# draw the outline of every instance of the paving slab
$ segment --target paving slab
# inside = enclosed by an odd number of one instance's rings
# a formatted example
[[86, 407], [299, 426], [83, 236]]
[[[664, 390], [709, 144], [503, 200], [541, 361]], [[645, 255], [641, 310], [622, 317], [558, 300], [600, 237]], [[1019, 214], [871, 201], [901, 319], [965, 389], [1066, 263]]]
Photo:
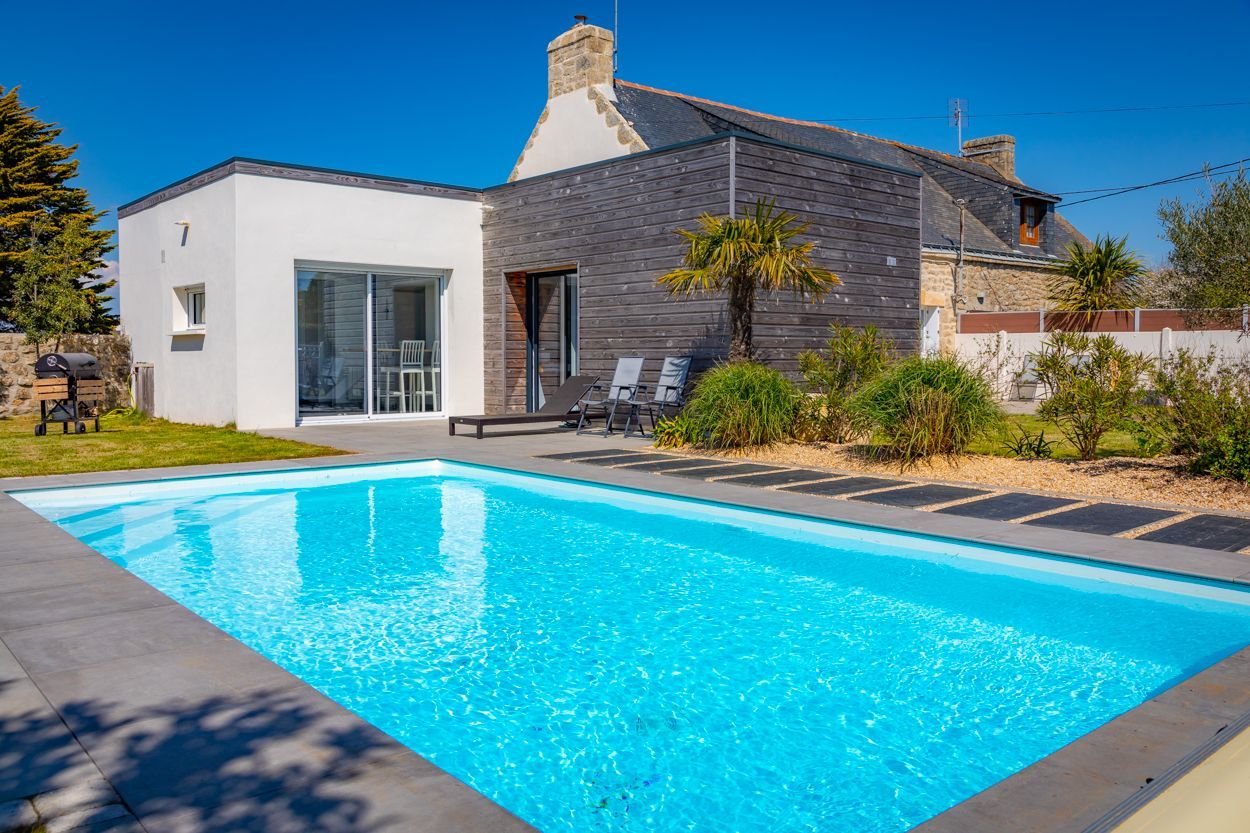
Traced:
[[1011, 520], [1062, 507], [1077, 502], [1073, 499], [1023, 493], [1008, 493], [937, 510], [940, 513], [991, 520]]
[[12, 680], [25, 678], [27, 675], [21, 665], [4, 643], [0, 640], [0, 683]]
[[772, 471], [776, 471], [778, 467], [769, 465], [745, 463], [729, 463], [727, 464], [713, 465], [709, 467], [674, 470], [664, 473], [669, 475], [697, 479], [708, 479], [740, 474], [744, 475]]
[[18, 564], [0, 565], [0, 596], [21, 591], [30, 591], [88, 583], [125, 575], [126, 571], [116, 564], [92, 554], [49, 562], [27, 562]]
[[612, 466], [624, 463], [656, 461], [670, 459], [665, 455], [642, 452], [628, 452], [610, 456], [599, 456], [574, 460], [575, 463], [605, 466]]
[[0, 566], [96, 556], [96, 552], [86, 545], [40, 518], [41, 525], [35, 525], [19, 527], [0, 525]]
[[803, 469], [784, 469], [779, 471], [751, 474], [739, 477], [735, 477], [725, 482], [742, 485], [763, 486], [778, 486], [824, 479], [838, 478], [844, 476], [828, 472]]
[[76, 735], [97, 766], [141, 821], [148, 814], [214, 807], [268, 793], [304, 789], [315, 780], [324, 779], [393, 757], [413, 754], [389, 736], [356, 717], [308, 686], [267, 694], [256, 694], [243, 705], [211, 698], [192, 708], [174, 708], [142, 720], [111, 723], [103, 719], [90, 732], [76, 731]]
[[71, 728], [86, 736], [102, 725], [117, 725], [183, 709], [200, 709], [206, 702], [241, 705], [258, 696], [300, 686], [301, 680], [240, 643], [224, 639], [181, 647], [170, 651], [121, 658], [81, 668], [38, 674], [32, 677], [50, 703], [60, 711]]
[[565, 460], [576, 460], [601, 456], [611, 456], [632, 453], [630, 449], [610, 448], [609, 449], [589, 450], [582, 450], [539, 455], [542, 459]]
[[11, 631], [4, 636], [4, 641], [29, 674], [47, 673], [98, 664], [121, 658], [156, 653], [193, 644], [232, 639], [227, 634], [179, 605], [171, 603], [164, 606], [84, 618]]
[[1209, 514], [1195, 516], [1139, 536], [1137, 540], [1144, 540], [1170, 544], [1180, 544], [1208, 549], [1227, 551], [1237, 551], [1250, 546], [1250, 519]]
[[169, 605], [172, 601], [162, 593], [131, 574], [121, 572], [84, 585], [77, 583], [22, 592], [0, 593], [0, 634], [15, 629], [85, 618], [97, 615]]
[[673, 457], [663, 460], [652, 461], [633, 464], [627, 464], [622, 467], [631, 471], [662, 472], [722, 465], [720, 460], [686, 457]]
[[846, 494], [880, 488], [906, 485], [907, 481], [894, 480], [867, 476], [854, 476], [831, 481], [811, 483], [801, 483], [783, 487], [780, 491], [798, 492], [806, 494], [827, 495], [835, 495]]
[[1105, 535], [1113, 535], [1177, 515], [1178, 512], [1148, 507], [1108, 503], [1096, 503], [1023, 522], [1028, 525]]
[[0, 683], [0, 804], [98, 779], [100, 774], [57, 713], [30, 680], [21, 679]]
[[987, 490], [936, 484], [925, 484], [849, 498], [855, 500], [901, 507], [919, 507], [987, 494]]
[[416, 756], [404, 756], [378, 763], [327, 781], [265, 794], [213, 807], [163, 814], [151, 814], [141, 817], [148, 829], [165, 833], [306, 833], [312, 831], [387, 833], [446, 833], [453, 830], [468, 833], [537, 833], [531, 826]]

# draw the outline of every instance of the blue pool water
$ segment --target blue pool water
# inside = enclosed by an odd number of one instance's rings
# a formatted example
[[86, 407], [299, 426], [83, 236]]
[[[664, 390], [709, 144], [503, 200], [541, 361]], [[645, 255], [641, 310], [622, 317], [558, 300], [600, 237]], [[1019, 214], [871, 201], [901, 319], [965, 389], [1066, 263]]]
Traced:
[[1239, 590], [980, 547], [434, 461], [15, 494], [88, 544], [545, 831], [902, 831], [946, 809], [1250, 642], [1250, 604]]

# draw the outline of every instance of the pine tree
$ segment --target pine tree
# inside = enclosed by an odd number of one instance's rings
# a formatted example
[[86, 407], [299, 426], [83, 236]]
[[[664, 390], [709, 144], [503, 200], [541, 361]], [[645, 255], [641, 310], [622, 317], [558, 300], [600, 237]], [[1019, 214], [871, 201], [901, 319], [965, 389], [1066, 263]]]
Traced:
[[33, 247], [50, 244], [73, 223], [84, 243], [79, 252], [80, 260], [75, 263], [76, 285], [93, 313], [81, 324], [107, 333], [116, 323], [103, 304], [108, 297], [99, 293], [107, 286], [86, 286], [91, 272], [103, 266], [102, 256], [113, 249], [113, 231], [91, 228], [106, 213], [94, 209], [85, 190], [68, 184], [77, 174], [76, 147], [56, 143], [62, 129], [34, 117], [35, 108], [23, 105], [18, 96], [18, 88], [0, 89], [0, 318], [15, 320], [15, 282], [26, 261], [26, 255]]

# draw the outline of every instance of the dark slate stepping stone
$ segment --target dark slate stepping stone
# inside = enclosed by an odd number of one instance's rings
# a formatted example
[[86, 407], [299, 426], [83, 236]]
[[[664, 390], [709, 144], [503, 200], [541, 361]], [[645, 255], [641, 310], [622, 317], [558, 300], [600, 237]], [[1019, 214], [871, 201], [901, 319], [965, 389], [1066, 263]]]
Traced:
[[566, 460], [574, 460], [638, 453], [625, 449], [614, 449], [586, 450], [539, 455], [543, 459]]
[[831, 481], [799, 484], [783, 487], [783, 490], [810, 494], [831, 495], [847, 494], [885, 487], [907, 485], [906, 481], [902, 481], [866, 476], [854, 476]]
[[1112, 535], [1174, 516], [1178, 512], [1138, 506], [1106, 503], [1098, 503], [1023, 522], [1028, 525], [1106, 535]]
[[936, 484], [926, 484], [849, 498], [853, 500], [877, 503], [890, 506], [909, 507], [916, 507], [939, 503], [986, 494], [987, 490]]
[[726, 482], [758, 486], [769, 486], [786, 485], [794, 483], [839, 477], [840, 475], [812, 470], [796, 469], [789, 469], [781, 471], [753, 474], [740, 477], [734, 477]]
[[1210, 514], [1196, 516], [1142, 535], [1137, 539], [1172, 544], [1179, 544], [1215, 550], [1236, 551], [1250, 546], [1250, 519]]
[[968, 503], [936, 510], [941, 513], [992, 520], [1010, 520], [1057, 508], [1077, 502], [1072, 499], [1061, 498], [1023, 493], [1008, 493]]
[[634, 471], [665, 472], [675, 470], [702, 467], [709, 467], [719, 465], [718, 461], [697, 458], [671, 457], [663, 460], [643, 462], [635, 464], [625, 464], [624, 468]]
[[668, 471], [669, 475], [693, 478], [704, 479], [719, 477], [731, 474], [749, 474], [758, 472], [773, 471], [777, 470], [775, 466], [743, 463], [732, 463], [721, 465], [715, 465], [709, 468], [687, 469]]
[[665, 455], [641, 452], [627, 452], [621, 454], [580, 459], [573, 461], [580, 463], [607, 466], [613, 466], [628, 463], [666, 460], [671, 458]]

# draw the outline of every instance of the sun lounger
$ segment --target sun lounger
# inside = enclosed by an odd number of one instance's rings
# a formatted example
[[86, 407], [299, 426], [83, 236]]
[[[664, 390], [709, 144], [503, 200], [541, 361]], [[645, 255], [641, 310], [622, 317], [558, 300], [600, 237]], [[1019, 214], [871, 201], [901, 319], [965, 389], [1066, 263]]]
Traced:
[[475, 438], [482, 439], [485, 426], [524, 425], [572, 421], [578, 416], [574, 409], [598, 381], [598, 376], [571, 376], [548, 397], [544, 405], [537, 412], [490, 415], [449, 416], [449, 435], [456, 436], [456, 424], [475, 427]]

